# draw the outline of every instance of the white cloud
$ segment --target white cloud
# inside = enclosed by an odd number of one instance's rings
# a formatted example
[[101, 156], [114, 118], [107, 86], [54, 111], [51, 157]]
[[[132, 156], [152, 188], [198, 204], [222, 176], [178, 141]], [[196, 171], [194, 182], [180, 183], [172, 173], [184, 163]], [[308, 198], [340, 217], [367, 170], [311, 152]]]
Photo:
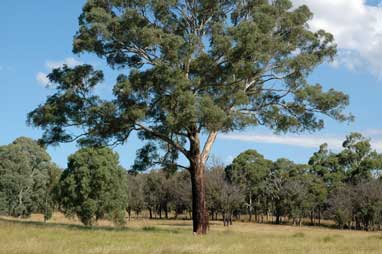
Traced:
[[63, 65], [67, 65], [69, 67], [74, 67], [83, 63], [77, 60], [72, 57], [68, 57], [70, 58], [65, 58], [64, 60], [58, 61], [47, 61], [46, 64], [45, 64], [48, 69], [51, 70], [53, 69], [62, 67]]
[[[331, 136], [305, 135], [286, 135], [264, 134], [253, 134], [244, 133], [240, 134], [224, 134], [219, 137], [223, 139], [230, 140], [268, 144], [283, 145], [295, 147], [312, 148], [318, 149], [321, 144], [327, 143], [330, 149], [336, 150], [340, 150], [342, 148], [342, 144], [345, 138], [344, 136]], [[381, 152], [382, 148], [382, 139], [372, 139], [371, 142], [373, 148]], [[369, 131], [365, 131], [365, 136], [366, 134]], [[376, 133], [375, 131], [372, 133]]]
[[382, 73], [382, 43], [382, 5], [374, 6], [367, 5], [365, 0], [292, 0], [295, 6], [306, 4], [314, 14], [314, 19], [309, 23], [312, 30], [322, 29], [326, 30], [334, 35], [340, 51], [337, 60], [332, 64], [335, 66], [343, 65], [353, 70], [361, 68], [368, 68], [372, 73], [381, 77]]
[[38, 72], [36, 76], [36, 79], [38, 83], [42, 85], [47, 86], [49, 85], [49, 80], [47, 76], [48, 75], [42, 72]]
[[251, 134], [225, 134], [220, 137], [225, 139], [241, 141], [250, 142], [263, 143], [285, 145], [297, 147], [314, 148], [318, 148], [321, 144], [326, 143], [333, 149], [340, 149], [342, 145], [343, 138], [335, 137], [330, 137], [326, 138], [321, 136], [293, 135], [286, 135], [264, 134], [257, 134], [259, 135]]
[[366, 134], [364, 135], [371, 136], [381, 136], [382, 134], [382, 129], [367, 129], [364, 133]]

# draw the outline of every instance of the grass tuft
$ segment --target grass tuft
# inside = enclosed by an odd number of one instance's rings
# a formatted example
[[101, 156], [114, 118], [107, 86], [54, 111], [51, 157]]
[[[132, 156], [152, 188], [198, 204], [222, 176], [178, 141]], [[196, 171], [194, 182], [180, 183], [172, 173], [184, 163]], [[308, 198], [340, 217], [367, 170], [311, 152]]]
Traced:
[[158, 228], [157, 228], [153, 226], [145, 226], [141, 229], [144, 231], [148, 231], [152, 232], [159, 231]]
[[334, 242], [335, 240], [336, 239], [332, 236], [326, 236], [321, 240], [326, 243], [330, 242]]
[[297, 238], [304, 238], [305, 236], [305, 234], [301, 232], [300, 232], [293, 234], [292, 237]]

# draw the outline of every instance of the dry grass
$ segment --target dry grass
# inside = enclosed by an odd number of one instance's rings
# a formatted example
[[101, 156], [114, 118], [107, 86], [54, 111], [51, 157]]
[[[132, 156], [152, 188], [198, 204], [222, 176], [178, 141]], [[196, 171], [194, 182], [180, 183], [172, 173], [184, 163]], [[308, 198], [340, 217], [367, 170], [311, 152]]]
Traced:
[[131, 220], [124, 229], [112, 227], [109, 222], [101, 221], [98, 226], [91, 229], [79, 225], [77, 221], [68, 219], [59, 214], [55, 214], [54, 218], [47, 225], [40, 222], [42, 218], [36, 214], [27, 220], [10, 220], [6, 218], [0, 218], [0, 254], [7, 254], [26, 253], [30, 254], [53, 253], [73, 254], [78, 253], [103, 253], [118, 254], [122, 253], [143, 254], [202, 253], [247, 253], [269, 254], [290, 253], [312, 254], [339, 253], [364, 254], [382, 253], [382, 234], [362, 232], [342, 231], [320, 228], [282, 226], [242, 223], [235, 223], [231, 228], [225, 228], [219, 223], [213, 223], [210, 233], [203, 237], [196, 237], [191, 234], [191, 222], [180, 220]]

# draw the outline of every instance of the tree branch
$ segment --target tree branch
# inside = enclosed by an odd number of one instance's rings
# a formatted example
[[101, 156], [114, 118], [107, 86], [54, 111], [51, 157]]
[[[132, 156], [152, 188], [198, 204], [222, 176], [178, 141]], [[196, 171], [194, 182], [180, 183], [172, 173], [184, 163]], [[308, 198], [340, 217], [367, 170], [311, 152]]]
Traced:
[[216, 139], [217, 135], [217, 131], [211, 131], [209, 135], [205, 144], [203, 150], [201, 154], [201, 159], [203, 164], [205, 163], [208, 158], [210, 152], [213, 144]]
[[138, 123], [135, 124], [142, 130], [148, 132], [158, 138], [161, 139], [169, 144], [181, 152], [188, 158], [189, 156], [189, 151], [188, 151], [183, 147], [177, 143], [167, 136], [150, 128]]

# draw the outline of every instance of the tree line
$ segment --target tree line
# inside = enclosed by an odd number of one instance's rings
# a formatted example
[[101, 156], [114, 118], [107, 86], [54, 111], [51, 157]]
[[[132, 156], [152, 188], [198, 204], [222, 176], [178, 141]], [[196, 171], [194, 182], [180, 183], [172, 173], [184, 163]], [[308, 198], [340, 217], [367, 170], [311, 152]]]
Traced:
[[[272, 161], [267, 159], [255, 150], [248, 150], [240, 154], [228, 166], [216, 161], [211, 162], [205, 174], [207, 210], [211, 220], [222, 220], [227, 227], [237, 220], [261, 223], [282, 223], [319, 225], [333, 221], [340, 229], [380, 230], [382, 222], [382, 184], [380, 174], [382, 167], [382, 155], [373, 150], [369, 140], [358, 133], [352, 133], [344, 139], [342, 151], [336, 152], [330, 151], [327, 144], [322, 144], [305, 165], [283, 158]], [[60, 211], [70, 218], [76, 216], [86, 225], [93, 225], [98, 219], [109, 219], [117, 225], [123, 225], [126, 219], [146, 217], [151, 219], [158, 218], [192, 219], [192, 189], [189, 172], [182, 169], [162, 168], [144, 173], [133, 169], [128, 171], [122, 168], [119, 163], [118, 155], [109, 148], [82, 148], [68, 158], [67, 169], [60, 170], [51, 160], [47, 152], [31, 139], [23, 137], [17, 139], [11, 144], [0, 147], [0, 214], [17, 217], [27, 217], [34, 213], [43, 213], [46, 221], [51, 218], [53, 211]]]

